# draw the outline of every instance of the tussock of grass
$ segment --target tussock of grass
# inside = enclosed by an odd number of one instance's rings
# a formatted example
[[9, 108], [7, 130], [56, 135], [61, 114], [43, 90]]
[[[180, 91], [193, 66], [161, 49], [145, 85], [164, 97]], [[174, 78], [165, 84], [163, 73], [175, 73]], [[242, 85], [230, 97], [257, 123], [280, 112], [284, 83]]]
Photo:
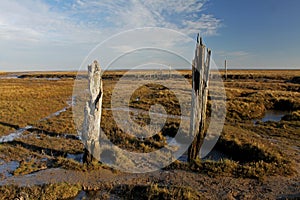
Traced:
[[93, 170], [98, 170], [105, 169], [110, 170], [114, 173], [117, 173], [117, 171], [107, 166], [102, 164], [96, 160], [94, 158], [93, 162], [88, 165], [86, 164], [80, 163], [71, 159], [69, 159], [62, 157], [58, 157], [56, 158], [51, 160], [49, 167], [54, 168], [60, 168], [68, 170], [73, 170], [78, 171], [85, 172]]
[[57, 157], [56, 159], [52, 160], [52, 164], [51, 164], [52, 166], [51, 167], [67, 169], [68, 170], [73, 170], [84, 171], [86, 170], [83, 165], [84, 164], [82, 164], [71, 159], [67, 159], [63, 157]]
[[226, 125], [222, 134], [217, 144], [218, 149], [233, 156], [234, 159], [244, 162], [264, 160], [266, 162], [282, 162], [283, 158], [278, 151], [271, 147], [267, 144], [261, 142], [259, 137], [254, 133], [248, 130], [244, 130], [244, 129]]
[[300, 110], [298, 110], [291, 113], [292, 114], [285, 115], [282, 119], [286, 121], [300, 121]]
[[291, 98], [276, 98], [275, 100], [274, 98], [273, 108], [277, 110], [288, 110], [286, 111], [299, 110], [300, 108], [300, 103], [297, 99]]
[[248, 130], [244, 130], [243, 128], [226, 125], [222, 134], [216, 146], [216, 149], [229, 155], [233, 160], [226, 159], [218, 161], [213, 161], [205, 160], [207, 161], [196, 160], [189, 164], [177, 161], [171, 164], [167, 169], [177, 169], [190, 170], [201, 173], [207, 174], [210, 176], [229, 176], [261, 179], [267, 176], [273, 176], [278, 175], [287, 176], [295, 174], [295, 167], [292, 161], [276, 148], [268, 143], [263, 143], [260, 138], [254, 133]]
[[0, 158], [6, 161], [11, 161], [15, 160], [17, 161], [21, 161], [30, 157], [34, 157], [38, 158], [42, 157], [38, 153], [30, 151], [30, 150], [19, 145], [12, 145], [12, 143], [8, 143], [4, 144], [0, 144]]
[[47, 168], [47, 164], [46, 162], [42, 162], [39, 160], [33, 159], [31, 159], [27, 161], [22, 161], [20, 162], [20, 166], [12, 173], [15, 175], [23, 175], [30, 174], [30, 173], [45, 169]]
[[49, 184], [40, 186], [22, 187], [15, 186], [11, 185], [3, 186], [0, 187], [0, 195], [1, 199], [37, 199], [46, 200], [65, 199], [69, 199], [76, 196], [82, 188], [78, 185], [71, 184], [67, 183], [59, 183], [57, 184]]
[[191, 188], [187, 187], [173, 186], [167, 186], [155, 184], [150, 184], [152, 185], [121, 185], [113, 189], [111, 192], [116, 195], [124, 197], [124, 199], [150, 199], [148, 200], [157, 199], [168, 199], [172, 200], [179, 199], [203, 199], [204, 197], [202, 196], [197, 192]]
[[239, 100], [232, 100], [234, 101], [229, 101], [227, 107], [227, 118], [233, 118], [241, 121], [243, 120], [247, 120], [259, 118], [263, 116], [265, 111], [265, 107], [263, 103], [264, 102], [259, 103], [253, 102], [247, 102]]
[[184, 163], [177, 160], [165, 169], [179, 169], [197, 172], [198, 173], [202, 173], [212, 177], [225, 176], [230, 176], [238, 178], [238, 177], [260, 179], [260, 180], [265, 178], [268, 176], [275, 176], [280, 175], [287, 176], [291, 175], [295, 173], [295, 169], [288, 164], [282, 163], [268, 163], [263, 161], [253, 162], [248, 163], [243, 165], [238, 162], [231, 160], [224, 159], [220, 161], [204, 161], [196, 160], [191, 163]]

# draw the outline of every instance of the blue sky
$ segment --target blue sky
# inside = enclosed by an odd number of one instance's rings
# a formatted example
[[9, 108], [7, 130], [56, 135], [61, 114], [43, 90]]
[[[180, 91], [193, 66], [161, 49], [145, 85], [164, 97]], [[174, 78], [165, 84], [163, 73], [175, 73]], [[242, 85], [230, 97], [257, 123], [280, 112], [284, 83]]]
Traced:
[[[300, 27], [299, 23], [300, 15], [300, 1], [296, 0], [281, 1], [273, 0], [179, 0], [150, 0], [146, 1], [138, 0], [121, 0], [115, 1], [103, 0], [0, 0], [0, 71], [56, 70], [77, 70], [91, 50], [98, 44], [115, 34], [136, 28], [149, 27], [160, 27], [178, 31], [192, 38], [199, 32], [203, 36], [205, 43], [213, 51], [213, 58], [218, 66], [222, 67], [224, 59], [228, 60], [229, 68], [289, 68], [300, 69]], [[131, 36], [117, 48], [105, 49], [105, 55], [97, 55], [104, 57], [116, 50], [125, 52], [133, 48], [137, 38]], [[183, 47], [171, 40], [160, 43], [161, 48], [170, 47], [174, 49]], [[155, 35], [143, 35], [147, 38], [159, 38], [164, 39], [163, 34]], [[192, 56], [194, 49], [190, 45], [186, 53]], [[174, 40], [178, 38], [174, 35]]]

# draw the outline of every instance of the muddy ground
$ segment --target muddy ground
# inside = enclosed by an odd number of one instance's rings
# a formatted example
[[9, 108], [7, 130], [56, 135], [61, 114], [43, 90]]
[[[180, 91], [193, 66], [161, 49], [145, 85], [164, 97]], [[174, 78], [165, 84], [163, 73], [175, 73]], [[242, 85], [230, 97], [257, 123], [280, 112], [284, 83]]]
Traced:
[[[0, 195], [2, 199], [115, 199], [246, 199], [300, 199], [299, 165], [300, 157], [300, 81], [299, 83], [300, 71], [230, 71], [224, 83], [226, 95], [224, 100], [218, 85], [214, 81], [214, 72], [212, 76], [208, 115], [212, 114], [212, 99], [227, 107], [226, 120], [220, 137], [213, 151], [221, 152], [220, 156], [212, 156], [203, 160], [197, 160], [192, 163], [187, 163], [182, 158], [163, 169], [154, 172], [134, 174], [121, 172], [101, 163], [96, 162], [89, 166], [82, 164], [83, 145], [78, 136], [72, 113], [72, 97], [75, 73], [65, 73], [5, 74], [0, 77], [0, 132], [0, 177]], [[170, 77], [166, 74], [163, 79], [172, 83], [172, 89], [153, 84], [148, 84], [139, 88], [132, 94], [130, 102], [131, 117], [137, 124], [144, 126], [148, 124], [151, 116], [146, 112], [155, 104], [163, 105], [169, 117], [161, 131], [153, 137], [141, 140], [123, 132], [118, 127], [112, 116], [111, 101], [113, 90], [124, 72], [110, 72], [103, 75], [104, 86], [103, 109], [101, 127], [113, 143], [124, 149], [137, 152], [149, 152], [163, 147], [177, 132], [180, 122], [176, 117], [182, 114], [173, 90], [189, 93], [189, 88], [185, 88], [177, 81], [176, 76]], [[135, 79], [150, 79], [156, 76], [130, 75], [128, 82], [124, 86], [123, 91], [129, 90]], [[183, 76], [190, 81], [191, 75], [189, 71], [182, 71]], [[189, 103], [191, 98], [187, 98], [185, 104]], [[84, 74], [79, 76], [84, 80]], [[188, 134], [184, 128], [183, 133]]]

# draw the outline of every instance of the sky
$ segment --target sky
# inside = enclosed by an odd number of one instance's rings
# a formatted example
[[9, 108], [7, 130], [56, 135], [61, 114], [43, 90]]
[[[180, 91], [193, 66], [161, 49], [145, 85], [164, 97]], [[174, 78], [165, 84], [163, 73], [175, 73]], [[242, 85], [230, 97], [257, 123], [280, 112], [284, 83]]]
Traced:
[[[150, 63], [159, 63], [158, 55], [164, 55], [164, 62], [173, 65], [183, 63], [170, 54], [159, 54], [157, 50], [153, 54], [153, 49], [134, 51], [138, 48], [147, 47], [166, 49], [189, 60], [193, 57], [196, 34], [200, 33], [206, 46], [212, 50], [213, 59], [219, 68], [223, 67], [224, 59], [228, 60], [228, 69], [255, 69], [300, 69], [300, 25], [299, 21], [300, 17], [300, 1], [296, 0], [280, 1], [274, 0], [153, 0], [63, 0], [0, 0], [0, 71], [30, 71], [77, 70], [96, 56], [104, 66], [119, 64], [120, 68], [134, 65]], [[114, 60], [115, 58], [129, 52], [135, 52], [128, 56], [121, 56], [122, 60]], [[141, 59], [135, 63], [129, 63], [134, 59]], [[152, 61], [150, 54], [158, 59]], [[153, 27], [145, 31], [144, 27]]]

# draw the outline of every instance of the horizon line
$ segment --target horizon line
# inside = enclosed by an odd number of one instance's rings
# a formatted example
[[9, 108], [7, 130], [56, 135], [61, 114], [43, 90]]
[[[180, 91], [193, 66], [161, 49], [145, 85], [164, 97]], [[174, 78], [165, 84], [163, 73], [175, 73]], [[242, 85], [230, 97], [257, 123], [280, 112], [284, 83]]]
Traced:
[[[86, 70], [79, 70], [71, 69], [61, 70], [57, 70], [53, 69], [55, 70], [29, 70], [21, 71], [15, 70], [17, 71], [11, 70], [13, 71], [7, 70], [9, 71], [1, 70], [0, 69], [0, 73], [25, 73], [44, 72], [75, 72], [88, 71]], [[296, 68], [296, 67], [294, 68], [231, 68], [227, 69], [227, 71], [231, 71], [238, 70], [242, 71], [244, 70], [257, 71], [261, 70], [262, 71], [291, 71], [300, 70], [300, 68]], [[109, 69], [104, 71], [129, 71], [127, 70], [136, 71], [144, 71], [157, 70], [168, 71], [168, 69], [136, 69], [124, 68], [121, 68], [117, 69]], [[182, 71], [187, 70], [192, 70], [192, 68], [189, 69], [185, 68], [172, 68], [172, 70], [178, 70]], [[223, 68], [218, 68], [217, 70], [220, 71], [225, 71], [225, 69]], [[211, 71], [215, 71], [216, 69], [211, 69]]]

